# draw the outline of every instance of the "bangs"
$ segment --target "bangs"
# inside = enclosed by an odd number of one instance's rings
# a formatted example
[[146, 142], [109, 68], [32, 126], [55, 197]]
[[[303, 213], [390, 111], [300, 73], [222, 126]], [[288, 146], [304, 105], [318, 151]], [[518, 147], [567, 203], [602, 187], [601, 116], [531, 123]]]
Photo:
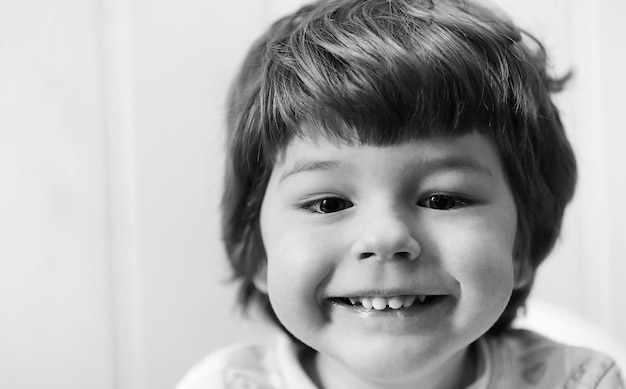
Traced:
[[306, 8], [285, 28], [291, 32], [267, 43], [266, 64], [260, 92], [262, 99], [261, 110], [264, 114], [264, 145], [267, 152], [275, 155], [293, 136], [310, 137], [318, 135], [350, 143], [355, 142], [379, 145], [395, 143], [436, 134], [456, 135], [474, 131], [485, 132], [497, 137], [496, 132], [510, 129], [512, 122], [534, 115], [534, 102], [525, 101], [534, 95], [527, 90], [536, 82], [524, 74], [522, 66], [537, 60], [520, 46], [521, 33], [511, 25], [482, 22], [496, 19], [489, 10], [477, 8], [482, 14], [468, 16], [467, 10], [459, 3], [437, 2], [437, 8], [424, 8], [418, 13], [403, 2], [366, 1], [346, 12], [338, 2], [333, 8], [323, 7], [309, 12]]

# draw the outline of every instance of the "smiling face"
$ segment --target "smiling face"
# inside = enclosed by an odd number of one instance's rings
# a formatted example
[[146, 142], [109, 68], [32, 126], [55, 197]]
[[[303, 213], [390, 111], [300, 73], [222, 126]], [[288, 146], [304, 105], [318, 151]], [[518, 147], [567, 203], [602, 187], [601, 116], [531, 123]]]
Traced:
[[314, 375], [324, 382], [341, 382], [355, 386], [366, 382], [385, 385], [424, 381], [452, 386], [450, 379], [462, 370], [467, 361], [467, 346], [490, 328], [505, 308], [513, 287], [513, 251], [517, 220], [516, 207], [495, 148], [488, 139], [476, 133], [459, 137], [437, 137], [390, 146], [340, 145], [323, 139], [309, 140], [294, 138], [275, 165], [262, 204], [260, 222], [262, 237], [267, 256], [267, 270], [259, 274], [255, 284], [267, 292], [276, 315], [288, 331], [317, 352]]

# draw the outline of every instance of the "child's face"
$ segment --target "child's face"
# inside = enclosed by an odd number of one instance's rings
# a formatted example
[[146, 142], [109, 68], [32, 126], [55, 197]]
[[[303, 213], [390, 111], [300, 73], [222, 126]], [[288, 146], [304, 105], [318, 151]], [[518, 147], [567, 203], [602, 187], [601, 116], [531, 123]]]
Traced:
[[267, 256], [267, 274], [258, 275], [257, 286], [267, 290], [274, 312], [288, 331], [318, 352], [318, 365], [379, 380], [423, 375], [462, 359], [467, 346], [490, 328], [504, 310], [513, 287], [513, 251], [517, 220], [516, 207], [495, 148], [488, 139], [476, 133], [460, 137], [438, 137], [387, 147], [339, 145], [323, 139], [310, 140], [294, 139], [274, 167], [263, 202], [260, 221], [263, 241]]

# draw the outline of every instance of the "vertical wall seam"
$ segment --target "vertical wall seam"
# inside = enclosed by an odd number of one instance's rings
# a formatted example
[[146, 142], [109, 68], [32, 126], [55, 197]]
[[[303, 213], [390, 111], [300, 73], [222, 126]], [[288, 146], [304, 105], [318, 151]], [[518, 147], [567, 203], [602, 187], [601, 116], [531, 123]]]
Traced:
[[144, 389], [145, 372], [143, 353], [144, 348], [143, 319], [143, 286], [141, 269], [137, 212], [137, 182], [133, 87], [133, 60], [131, 6], [130, 0], [99, 0], [99, 21], [101, 41], [101, 78], [103, 94], [104, 146], [106, 150], [108, 175], [108, 222], [111, 298], [113, 316], [112, 329], [115, 346], [114, 351], [115, 381], [117, 389]]

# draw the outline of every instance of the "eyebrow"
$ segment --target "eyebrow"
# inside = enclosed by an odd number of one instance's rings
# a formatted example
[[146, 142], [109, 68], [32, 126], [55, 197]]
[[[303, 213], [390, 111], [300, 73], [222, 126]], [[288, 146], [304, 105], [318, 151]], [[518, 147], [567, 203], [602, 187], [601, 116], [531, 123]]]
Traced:
[[323, 160], [319, 161], [305, 161], [296, 163], [292, 168], [284, 172], [280, 177], [279, 182], [283, 181], [290, 176], [300, 173], [304, 172], [321, 171], [334, 171], [338, 170], [351, 171], [349, 164], [340, 161], [334, 160]]
[[475, 173], [487, 175], [491, 177], [494, 175], [491, 169], [474, 158], [467, 156], [456, 156], [454, 157], [440, 157], [419, 161], [417, 164], [419, 168], [429, 170], [461, 170], [470, 173]]
[[[418, 160], [408, 164], [412, 168], [418, 170], [430, 172], [442, 170], [459, 170], [474, 174], [481, 174], [493, 177], [493, 173], [489, 168], [472, 157], [466, 156], [456, 156], [452, 157], [438, 157]], [[326, 171], [333, 171], [342, 170], [346, 172], [352, 171], [351, 165], [341, 161], [335, 160], [315, 160], [313, 161], [306, 161], [298, 162], [291, 168], [280, 175], [279, 182], [283, 181], [289, 177], [303, 172]]]

